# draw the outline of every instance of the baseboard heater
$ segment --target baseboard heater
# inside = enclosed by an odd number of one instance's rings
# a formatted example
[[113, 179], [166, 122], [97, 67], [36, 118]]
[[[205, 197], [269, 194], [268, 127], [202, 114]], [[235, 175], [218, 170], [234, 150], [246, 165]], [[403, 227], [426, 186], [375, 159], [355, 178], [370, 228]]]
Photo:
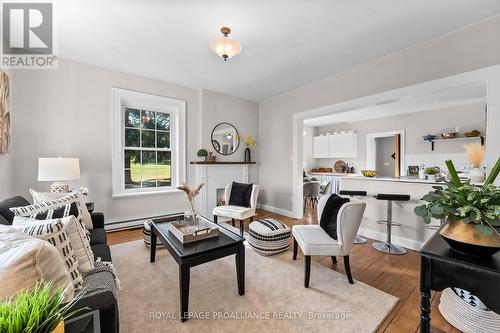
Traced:
[[173, 214], [168, 214], [155, 216], [138, 218], [120, 221], [105, 223], [105, 230], [110, 231], [116, 231], [136, 228], [141, 227], [142, 227], [145, 221], [152, 219], [167, 217], [169, 216], [183, 214], [181, 213], [177, 213]]

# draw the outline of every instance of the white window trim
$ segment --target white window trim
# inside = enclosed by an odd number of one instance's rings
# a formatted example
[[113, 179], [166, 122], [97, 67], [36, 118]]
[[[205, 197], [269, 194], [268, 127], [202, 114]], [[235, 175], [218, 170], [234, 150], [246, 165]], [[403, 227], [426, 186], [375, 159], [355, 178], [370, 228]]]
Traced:
[[[185, 121], [186, 117], [186, 102], [181, 100], [118, 88], [112, 88], [111, 122], [112, 157], [112, 197], [118, 197], [177, 192], [176, 187], [186, 180], [186, 125]], [[153, 188], [139, 188], [125, 189], [124, 178], [124, 133], [123, 129], [124, 117], [124, 106], [133, 107], [154, 111], [165, 112], [171, 114], [171, 139], [170, 143], [172, 152], [171, 186], [167, 187]]]

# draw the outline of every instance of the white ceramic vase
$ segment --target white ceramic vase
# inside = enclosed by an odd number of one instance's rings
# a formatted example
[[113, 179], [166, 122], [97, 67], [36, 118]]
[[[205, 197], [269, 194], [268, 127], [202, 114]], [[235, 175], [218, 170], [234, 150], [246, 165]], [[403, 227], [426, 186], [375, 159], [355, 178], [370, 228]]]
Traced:
[[473, 169], [470, 174], [470, 178], [472, 182], [483, 182], [484, 180], [484, 172], [479, 168], [473, 168]]

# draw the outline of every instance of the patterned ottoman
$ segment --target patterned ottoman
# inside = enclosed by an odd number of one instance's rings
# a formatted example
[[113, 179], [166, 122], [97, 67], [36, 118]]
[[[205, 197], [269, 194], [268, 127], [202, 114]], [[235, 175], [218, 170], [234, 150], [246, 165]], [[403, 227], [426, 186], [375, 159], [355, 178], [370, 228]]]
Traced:
[[248, 241], [250, 246], [257, 252], [262, 255], [273, 255], [288, 250], [291, 242], [291, 229], [280, 221], [268, 217], [267, 219], [263, 219], [252, 222], [249, 226], [249, 236]]
[[[151, 232], [151, 220], [148, 220], [144, 222], [143, 229], [143, 236], [144, 242], [148, 248], [149, 246], [150, 248]], [[161, 241], [161, 240], [157, 238], [157, 248], [163, 248], [164, 246]]]

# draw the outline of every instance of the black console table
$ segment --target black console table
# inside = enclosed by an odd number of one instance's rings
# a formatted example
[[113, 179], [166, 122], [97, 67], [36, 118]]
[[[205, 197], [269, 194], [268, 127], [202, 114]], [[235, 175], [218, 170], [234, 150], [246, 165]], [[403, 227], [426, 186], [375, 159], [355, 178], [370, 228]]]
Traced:
[[488, 308], [497, 313], [500, 313], [500, 252], [489, 258], [482, 258], [467, 256], [453, 251], [441, 236], [437, 232], [424, 246], [420, 251], [421, 257], [420, 280], [421, 304], [421, 309], [420, 332], [425, 333], [431, 332], [430, 327], [430, 310], [431, 290], [437, 291], [441, 291], [449, 287], [455, 287], [467, 290], [478, 297]]

